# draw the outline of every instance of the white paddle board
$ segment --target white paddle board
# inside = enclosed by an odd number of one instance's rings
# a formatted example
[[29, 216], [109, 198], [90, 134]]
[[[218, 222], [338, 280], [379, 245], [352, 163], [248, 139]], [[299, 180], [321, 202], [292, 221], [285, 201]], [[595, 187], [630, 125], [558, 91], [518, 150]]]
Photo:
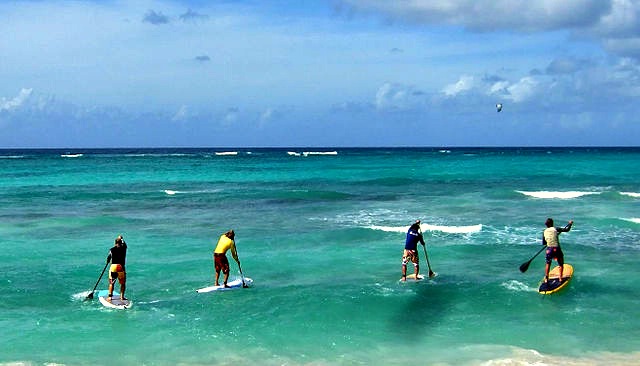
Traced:
[[[195, 290], [199, 293], [206, 293], [216, 291], [220, 291], [233, 290], [243, 288], [242, 279], [236, 279], [228, 282], [226, 285], [230, 287], [224, 287], [223, 285], [215, 286], [211, 286]], [[245, 276], [244, 281], [247, 286], [251, 286], [253, 280]]]
[[[420, 280], [424, 279], [424, 276], [422, 274], [418, 274], [417, 279], [415, 273], [411, 273], [413, 274], [407, 274], [406, 279], [409, 280]], [[402, 281], [402, 277], [401, 276], [400, 281]]]
[[110, 303], [108, 300], [107, 302], [108, 292], [109, 291], [103, 290], [98, 293], [98, 298], [102, 305], [108, 308], [117, 309], [128, 309], [132, 307], [133, 303], [128, 299], [122, 300], [119, 293], [114, 292]]

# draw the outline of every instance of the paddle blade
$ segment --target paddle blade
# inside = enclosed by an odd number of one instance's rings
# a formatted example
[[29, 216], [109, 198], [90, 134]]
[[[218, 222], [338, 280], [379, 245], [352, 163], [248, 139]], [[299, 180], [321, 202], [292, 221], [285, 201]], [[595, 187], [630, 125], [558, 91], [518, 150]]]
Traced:
[[433, 271], [429, 270], [429, 277], [434, 277], [435, 275], [435, 273]]
[[94, 293], [92, 292], [88, 294], [86, 298], [87, 299], [93, 299], [94, 297]]
[[532, 261], [528, 261], [528, 262], [523, 263], [519, 268], [522, 273], [526, 272], [528, 269], [531, 262]]

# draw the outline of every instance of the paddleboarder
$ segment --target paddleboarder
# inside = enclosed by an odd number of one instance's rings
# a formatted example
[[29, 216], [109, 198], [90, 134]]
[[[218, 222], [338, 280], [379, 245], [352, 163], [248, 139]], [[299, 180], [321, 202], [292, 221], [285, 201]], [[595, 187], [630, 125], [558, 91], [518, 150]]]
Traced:
[[548, 281], [550, 266], [553, 259], [557, 261], [559, 268], [559, 280], [562, 284], [563, 267], [564, 263], [564, 257], [559, 240], [559, 234], [563, 232], [569, 232], [573, 223], [571, 219], [565, 227], [554, 227], [554, 222], [552, 218], [547, 218], [545, 224], [546, 228], [543, 232], [542, 243], [546, 248], [546, 258], [544, 282]]
[[224, 287], [229, 287], [227, 283], [230, 271], [228, 258], [226, 257], [226, 253], [230, 248], [232, 256], [237, 263], [240, 269], [240, 263], [237, 252], [234, 239], [235, 238], [235, 234], [233, 230], [229, 230], [229, 231], [220, 236], [213, 255], [215, 272], [216, 272], [215, 281], [215, 286], [219, 286], [219, 280], [220, 272], [224, 273], [223, 283]]
[[120, 294], [121, 300], [128, 300], [125, 298], [126, 280], [126, 275], [125, 266], [127, 246], [126, 242], [124, 240], [122, 235], [119, 235], [115, 240], [114, 246], [110, 249], [106, 260], [107, 262], [111, 261], [111, 265], [109, 275], [109, 284], [107, 301], [111, 303], [114, 287], [116, 280], [120, 283]]
[[404, 251], [403, 250], [402, 265], [402, 281], [406, 281], [407, 264], [411, 261], [413, 263], [415, 275], [416, 280], [418, 280], [419, 268], [419, 258], [417, 248], [417, 244], [420, 243], [425, 247], [423, 236], [420, 230], [420, 220], [416, 220], [410, 227], [407, 232]]

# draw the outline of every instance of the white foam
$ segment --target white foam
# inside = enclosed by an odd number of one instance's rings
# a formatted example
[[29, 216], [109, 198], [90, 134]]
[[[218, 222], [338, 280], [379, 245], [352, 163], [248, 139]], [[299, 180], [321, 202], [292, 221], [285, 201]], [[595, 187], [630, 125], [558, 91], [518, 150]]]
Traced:
[[473, 225], [467, 226], [441, 226], [437, 225], [421, 224], [421, 228], [425, 231], [438, 231], [448, 233], [469, 233], [480, 232], [482, 229], [482, 224]]
[[634, 192], [620, 192], [621, 195], [624, 195], [636, 198], [640, 198], [640, 193]]
[[[597, 353], [591, 352], [580, 357], [543, 354], [533, 349], [526, 349], [513, 346], [507, 346], [505, 347], [488, 345], [486, 346], [476, 346], [468, 347], [467, 352], [475, 352], [481, 355], [486, 355], [495, 352], [506, 353], [504, 356], [476, 363], [471, 363], [486, 366], [511, 366], [515, 365], [528, 366], [539, 366], [554, 365], [577, 366], [589, 365], [594, 366], [607, 366], [638, 365], [638, 360], [639, 352], [627, 353], [601, 352]], [[508, 352], [500, 351], [500, 348], [508, 348], [512, 351]]]
[[575, 191], [520, 191], [515, 191], [524, 195], [536, 198], [543, 199], [572, 199], [577, 198], [588, 195], [597, 195], [602, 192]]
[[[482, 224], [466, 226], [447, 226], [437, 225], [421, 224], [421, 229], [424, 231], [438, 231], [448, 233], [455, 233], [462, 234], [478, 232], [482, 230]], [[391, 226], [381, 226], [373, 225], [368, 228], [375, 230], [390, 232], [405, 232], [408, 230], [408, 226], [401, 226], [397, 227]]]
[[233, 156], [238, 155], [238, 152], [236, 151], [229, 151], [225, 152], [215, 152], [215, 155], [220, 156]]
[[81, 154], [82, 153], [78, 154], [61, 154], [60, 156], [64, 158], [78, 158], [83, 156], [85, 154]]
[[521, 282], [516, 280], [511, 280], [501, 284], [501, 286], [509, 290], [519, 292], [521, 292], [538, 291], [534, 288], [532, 288]]
[[167, 195], [188, 194], [205, 194], [218, 193], [222, 191], [221, 189], [210, 189], [202, 190], [186, 191], [174, 190], [166, 189], [162, 191]]
[[302, 153], [306, 158], [306, 156], [315, 155], [338, 155], [338, 152], [336, 151], [318, 152], [314, 151], [306, 151]]
[[87, 298], [87, 296], [92, 292], [90, 291], [86, 291], [78, 293], [71, 295], [72, 299], [77, 300], [83, 300]]
[[338, 155], [338, 151], [302, 151], [304, 152], [287, 151], [288, 156], [305, 156], [303, 157], [312, 156], [323, 156], [334, 155]]
[[638, 224], [640, 224], [640, 218], [621, 218], [621, 220], [632, 222]]

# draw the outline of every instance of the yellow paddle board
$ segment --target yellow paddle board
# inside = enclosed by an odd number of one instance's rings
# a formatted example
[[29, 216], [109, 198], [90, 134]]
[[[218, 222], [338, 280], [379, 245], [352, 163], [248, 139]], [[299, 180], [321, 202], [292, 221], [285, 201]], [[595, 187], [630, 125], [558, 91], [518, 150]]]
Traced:
[[557, 266], [550, 271], [548, 280], [546, 283], [543, 279], [540, 285], [538, 292], [542, 294], [551, 294], [559, 291], [567, 286], [572, 278], [573, 274], [573, 267], [569, 264], [564, 263], [563, 268], [563, 279], [560, 284], [559, 278], [560, 266]]

